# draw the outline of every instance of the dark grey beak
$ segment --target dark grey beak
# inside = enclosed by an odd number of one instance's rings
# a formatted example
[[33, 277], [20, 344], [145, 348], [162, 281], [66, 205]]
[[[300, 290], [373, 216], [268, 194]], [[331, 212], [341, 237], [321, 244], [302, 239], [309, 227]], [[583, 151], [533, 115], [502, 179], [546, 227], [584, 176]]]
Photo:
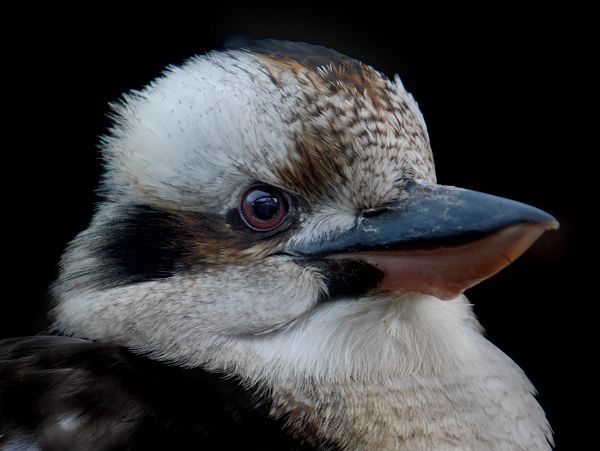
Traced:
[[545, 230], [558, 228], [558, 222], [550, 215], [541, 210], [522, 203], [474, 191], [439, 185], [429, 185], [413, 182], [407, 188], [406, 198], [393, 204], [365, 211], [352, 229], [333, 239], [295, 247], [285, 250], [291, 254], [305, 257], [354, 259], [361, 260], [381, 270], [385, 274], [379, 288], [394, 291], [415, 291], [434, 295], [441, 298], [454, 297], [469, 287], [501, 270], [524, 252]]

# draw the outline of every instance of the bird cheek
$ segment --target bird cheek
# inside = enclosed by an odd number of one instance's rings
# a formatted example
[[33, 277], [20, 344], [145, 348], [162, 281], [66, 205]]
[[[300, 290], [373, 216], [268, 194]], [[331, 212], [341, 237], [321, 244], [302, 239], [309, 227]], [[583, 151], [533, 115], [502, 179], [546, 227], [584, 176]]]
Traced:
[[237, 268], [231, 268], [227, 281], [216, 281], [216, 286], [228, 287], [213, 306], [217, 320], [213, 324], [222, 333], [227, 335], [258, 334], [269, 332], [285, 326], [301, 316], [315, 305], [323, 289], [322, 282], [314, 272], [308, 271], [292, 262], [272, 256], [272, 261], [264, 261], [259, 264], [238, 265]]

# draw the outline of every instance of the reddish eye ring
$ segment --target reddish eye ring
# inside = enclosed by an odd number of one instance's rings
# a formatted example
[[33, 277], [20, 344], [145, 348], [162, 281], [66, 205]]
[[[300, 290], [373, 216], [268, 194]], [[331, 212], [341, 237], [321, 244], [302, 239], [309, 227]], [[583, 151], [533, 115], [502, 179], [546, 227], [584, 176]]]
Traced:
[[265, 185], [257, 185], [252, 187], [243, 195], [240, 207], [240, 215], [246, 225], [253, 230], [264, 232], [273, 230], [283, 223], [289, 210], [289, 206], [287, 196], [280, 190], [271, 186]]

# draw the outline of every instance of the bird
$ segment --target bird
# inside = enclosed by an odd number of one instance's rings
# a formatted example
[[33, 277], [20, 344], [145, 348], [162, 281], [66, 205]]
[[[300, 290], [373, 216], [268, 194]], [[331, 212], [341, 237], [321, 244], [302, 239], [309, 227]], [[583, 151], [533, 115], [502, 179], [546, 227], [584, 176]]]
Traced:
[[559, 227], [554, 217], [532, 206], [475, 191], [438, 184], [427, 126], [417, 104], [397, 76], [390, 78], [363, 62], [319, 45], [275, 40], [246, 41], [191, 58], [177, 66], [169, 66], [158, 78], [112, 105], [112, 126], [100, 143], [104, 171], [98, 191], [99, 202], [88, 227], [68, 243], [51, 289], [50, 327], [38, 336], [7, 338], [0, 342], [0, 450], [226, 449], [289, 450], [552, 449], [552, 431], [529, 379], [509, 357], [487, 340], [464, 291], [500, 271], [527, 250], [544, 231]]

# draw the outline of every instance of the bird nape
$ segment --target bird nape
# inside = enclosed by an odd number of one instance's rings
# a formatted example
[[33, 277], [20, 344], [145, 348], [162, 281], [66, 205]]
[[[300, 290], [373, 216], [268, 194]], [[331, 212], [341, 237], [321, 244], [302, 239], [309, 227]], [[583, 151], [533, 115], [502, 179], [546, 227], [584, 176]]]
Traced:
[[102, 142], [105, 172], [100, 189], [102, 199], [88, 228], [70, 242], [61, 260], [59, 277], [52, 287], [51, 334], [0, 341], [0, 450], [147, 449], [155, 447], [241, 449], [550, 449], [552, 433], [530, 382], [516, 364], [485, 339], [463, 291], [501, 270], [525, 251], [544, 230], [558, 227], [552, 216], [530, 206], [481, 193], [437, 184], [426, 125], [415, 102], [397, 77], [392, 80], [359, 61], [320, 46], [278, 41], [257, 41], [195, 57], [179, 67], [171, 67], [142, 91], [131, 92], [114, 106], [114, 125]]

